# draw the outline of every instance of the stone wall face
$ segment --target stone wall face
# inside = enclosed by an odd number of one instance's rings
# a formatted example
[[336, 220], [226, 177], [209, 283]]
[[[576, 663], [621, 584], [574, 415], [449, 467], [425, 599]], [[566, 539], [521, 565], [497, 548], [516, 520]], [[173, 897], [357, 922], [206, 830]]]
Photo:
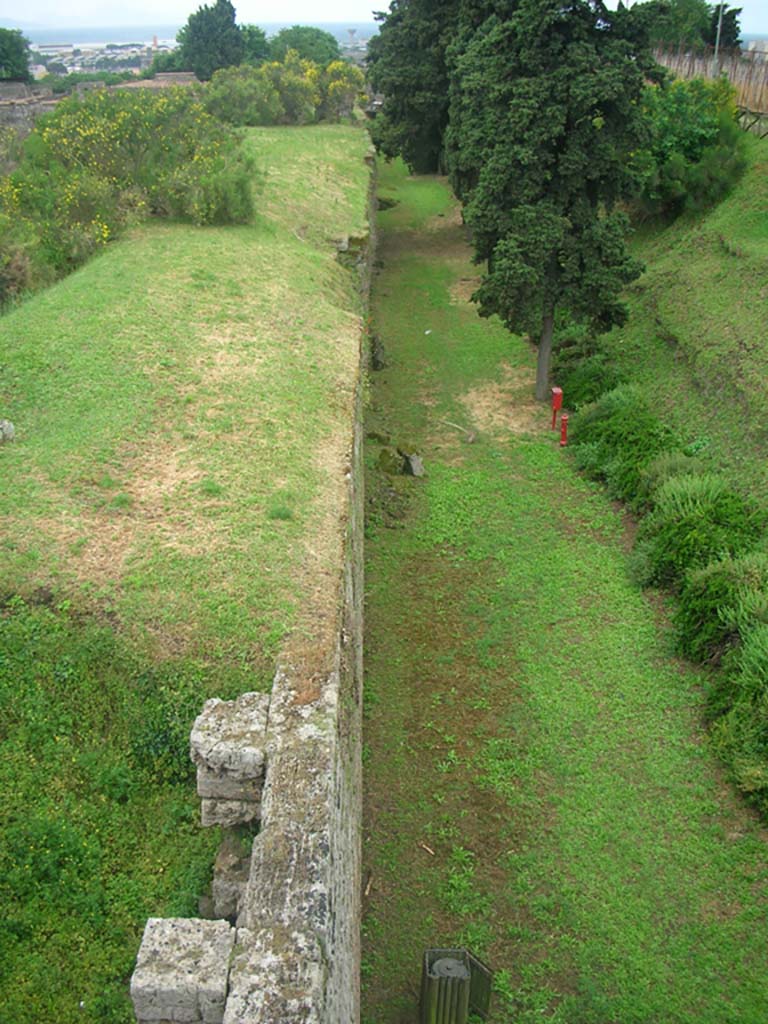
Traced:
[[25, 135], [31, 131], [36, 120], [42, 115], [55, 108], [56, 101], [50, 98], [28, 97], [15, 99], [0, 99], [0, 126], [13, 128]]
[[[307, 679], [302, 671], [286, 664], [278, 671], [271, 694], [266, 746], [267, 772], [262, 801], [261, 831], [254, 841], [250, 875], [237, 924], [240, 951], [233, 963], [224, 1024], [300, 1024], [354, 1024], [359, 1020], [362, 776], [363, 493], [362, 480], [362, 372], [358, 384], [347, 481], [346, 533], [343, 571], [336, 583], [335, 643], [330, 670], [319, 679]], [[360, 365], [363, 370], [364, 350], [361, 338]]]
[[[350, 424], [344, 508], [339, 509], [345, 528], [343, 559], [337, 576], [329, 582], [328, 607], [334, 610], [329, 650], [319, 652], [322, 669], [310, 671], [300, 659], [280, 663], [269, 699], [263, 743], [265, 770], [261, 792], [261, 828], [253, 843], [248, 880], [238, 902], [238, 916], [230, 931], [233, 945], [223, 1004], [212, 990], [206, 922], [175, 923], [172, 929], [154, 919], [147, 927], [131, 989], [139, 1022], [162, 1021], [164, 1017], [140, 1016], [140, 1007], [206, 1006], [208, 1015], [183, 1019], [203, 1024], [357, 1024], [359, 1018], [362, 786], [363, 493], [362, 450], [363, 385], [368, 338], [361, 336], [354, 404]], [[199, 718], [192, 737], [204, 781], [213, 769], [217, 786], [233, 761], [227, 752], [224, 765], [211, 764], [205, 750], [210, 730]], [[197, 990], [187, 971], [183, 995], [168, 991], [168, 979], [177, 976], [174, 966], [182, 956], [188, 964], [202, 964]], [[373, 243], [369, 238], [363, 244], [355, 264], [366, 304]], [[189, 934], [190, 953], [179, 951], [179, 936]], [[208, 713], [225, 713], [221, 702], [209, 702]], [[173, 935], [174, 946], [167, 948], [166, 935]], [[217, 934], [222, 949], [227, 936]]]

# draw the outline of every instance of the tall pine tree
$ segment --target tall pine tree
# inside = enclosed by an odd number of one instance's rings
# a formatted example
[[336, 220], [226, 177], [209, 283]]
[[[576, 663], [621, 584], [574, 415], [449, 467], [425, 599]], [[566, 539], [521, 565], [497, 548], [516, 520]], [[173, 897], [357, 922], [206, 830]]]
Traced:
[[187, 24], [176, 34], [181, 53], [180, 60], [182, 66], [191, 70], [202, 80], [208, 80], [217, 69], [241, 64], [245, 53], [245, 43], [239, 27], [235, 22], [235, 9], [229, 0], [217, 0], [212, 6], [204, 5], [189, 17]]
[[619, 297], [621, 288], [640, 274], [641, 266], [627, 254], [624, 243], [627, 223], [616, 204], [633, 191], [629, 157], [645, 133], [639, 102], [645, 79], [654, 70], [639, 19], [622, 7], [611, 13], [600, 0], [519, 0], [507, 18], [492, 13], [453, 56], [448, 159], [453, 184], [465, 205], [465, 217], [473, 232], [477, 260], [488, 263], [477, 297], [482, 315], [498, 314], [512, 331], [528, 331], [539, 343], [536, 395], [546, 398], [555, 316], [560, 308], [602, 330], [627, 318]]
[[419, 174], [441, 170], [444, 138], [448, 115], [448, 72], [446, 64], [446, 47], [455, 27], [459, 0], [393, 0], [389, 13], [376, 16], [381, 22], [380, 32], [370, 42], [368, 60], [370, 81], [374, 89], [384, 95], [384, 104], [374, 123], [372, 131], [377, 148], [387, 156], [401, 155], [411, 169]]

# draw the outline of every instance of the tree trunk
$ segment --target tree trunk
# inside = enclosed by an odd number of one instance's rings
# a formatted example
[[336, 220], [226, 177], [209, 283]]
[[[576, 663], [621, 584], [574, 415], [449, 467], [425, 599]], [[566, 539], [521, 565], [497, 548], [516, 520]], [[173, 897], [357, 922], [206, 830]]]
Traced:
[[548, 399], [549, 389], [549, 377], [553, 338], [554, 320], [554, 309], [546, 311], [543, 318], [541, 336], [538, 348], [538, 353], [536, 383], [536, 400], [541, 401]]

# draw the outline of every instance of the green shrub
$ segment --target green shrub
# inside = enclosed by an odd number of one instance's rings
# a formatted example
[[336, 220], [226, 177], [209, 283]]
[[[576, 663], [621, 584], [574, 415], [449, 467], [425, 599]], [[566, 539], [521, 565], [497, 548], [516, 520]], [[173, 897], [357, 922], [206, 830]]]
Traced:
[[605, 394], [596, 402], [582, 409], [574, 419], [572, 437], [576, 447], [576, 464], [591, 476], [605, 481], [612, 495], [625, 501], [631, 501], [638, 492], [641, 471], [656, 454], [672, 447], [674, 442], [671, 432], [653, 414], [639, 389], [630, 385], [623, 385]]
[[203, 94], [203, 103], [208, 112], [219, 119], [233, 125], [244, 126], [273, 125], [281, 123], [286, 115], [277, 86], [263, 66], [240, 65], [242, 66], [217, 70], [212, 77]]
[[728, 765], [739, 788], [759, 805], [765, 811], [768, 807], [768, 694], [764, 693], [755, 700], [741, 700], [712, 725], [711, 738], [714, 749]]
[[[226, 214], [233, 223], [247, 220], [252, 210], [243, 208], [242, 195], [250, 195], [250, 165], [242, 154], [238, 137], [204, 110], [191, 91], [174, 87], [157, 93], [143, 90], [93, 93], [83, 100], [64, 100], [51, 115], [41, 119], [28, 148], [28, 159], [35, 170], [56, 171], [63, 168], [68, 182], [73, 175], [87, 175], [109, 183], [116, 194], [140, 189], [151, 212], [168, 213], [205, 223], [205, 217], [220, 219]], [[221, 192], [218, 178], [223, 172], [230, 177], [237, 167], [241, 190], [231, 211], [222, 211], [219, 199], [186, 207], [179, 202], [175, 183], [181, 170], [186, 169], [212, 193]]]
[[172, 784], [188, 782], [194, 773], [189, 750], [189, 736], [195, 719], [202, 709], [200, 695], [203, 688], [202, 676], [191, 667], [171, 667], [166, 670], [155, 669], [144, 672], [138, 681], [139, 690], [146, 693], [146, 713], [136, 720], [130, 743], [132, 763], [154, 784]]
[[552, 364], [553, 378], [563, 390], [565, 403], [569, 409], [577, 410], [584, 406], [597, 400], [602, 395], [624, 383], [624, 379], [600, 349], [598, 340], [593, 331], [585, 324], [568, 323], [557, 331]]
[[636, 574], [643, 585], [678, 586], [689, 569], [701, 567], [725, 554], [736, 555], [749, 549], [758, 540], [764, 518], [752, 504], [729, 488], [725, 482], [713, 474], [678, 476], [667, 481], [656, 491], [654, 511], [643, 520], [639, 528], [635, 562]]
[[[730, 673], [737, 681], [738, 700], [756, 701], [762, 699], [768, 692], [768, 615], [765, 620], [759, 622], [747, 632], [740, 647], [735, 651]], [[766, 594], [766, 607], [768, 607], [768, 594]]]
[[665, 214], [675, 216], [687, 209], [701, 209], [719, 201], [739, 178], [746, 165], [744, 135], [737, 123], [733, 89], [725, 79], [712, 82], [696, 79], [667, 81], [661, 86], [647, 86], [644, 102], [652, 139], [650, 146], [635, 155], [635, 166], [643, 183], [638, 204], [641, 211], [647, 214]]
[[617, 368], [613, 366], [604, 354], [596, 353], [571, 367], [562, 377], [562, 384], [569, 408], [576, 410], [599, 399], [602, 395], [616, 388], [626, 381]]
[[673, 450], [662, 453], [651, 460], [640, 472], [638, 492], [633, 504], [635, 510], [647, 509], [653, 505], [656, 491], [670, 479], [702, 473], [702, 465], [700, 461], [680, 450]]
[[737, 558], [725, 557], [689, 573], [680, 590], [678, 606], [674, 618], [679, 649], [685, 655], [695, 661], [716, 663], [750, 631], [758, 621], [768, 621], [768, 566], [768, 554], [755, 550]]
[[24, 146], [23, 158], [11, 175], [0, 180], [0, 302], [7, 300], [79, 265], [128, 225], [152, 213], [201, 223], [246, 223], [252, 215], [252, 162], [244, 155], [238, 135], [207, 113], [189, 90], [172, 89], [159, 92], [142, 91], [92, 92], [84, 99], [63, 100], [52, 113], [40, 119]]

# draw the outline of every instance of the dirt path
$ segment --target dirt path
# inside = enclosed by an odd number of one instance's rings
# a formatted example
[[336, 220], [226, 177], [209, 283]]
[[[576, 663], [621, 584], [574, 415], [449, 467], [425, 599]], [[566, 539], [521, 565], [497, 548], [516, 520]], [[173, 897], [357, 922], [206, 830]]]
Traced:
[[[399, 203], [382, 215], [381, 269], [374, 292], [374, 325], [383, 341], [388, 366], [373, 376], [368, 431], [367, 672], [364, 1024], [416, 1024], [421, 957], [426, 948], [465, 944], [489, 961], [498, 974], [493, 1021], [525, 1024], [545, 1020], [568, 1024], [758, 1024], [768, 1018], [766, 887], [768, 860], [765, 831], [724, 780], [701, 730], [701, 677], [673, 657], [663, 617], [626, 580], [622, 519], [599, 489], [577, 477], [549, 428], [549, 414], [529, 400], [534, 355], [495, 323], [480, 320], [468, 302], [476, 272], [443, 184], [435, 179], [408, 180], [396, 166], [384, 169], [382, 192]], [[428, 475], [422, 480], [381, 473], [382, 453], [399, 445], [422, 453]]]

